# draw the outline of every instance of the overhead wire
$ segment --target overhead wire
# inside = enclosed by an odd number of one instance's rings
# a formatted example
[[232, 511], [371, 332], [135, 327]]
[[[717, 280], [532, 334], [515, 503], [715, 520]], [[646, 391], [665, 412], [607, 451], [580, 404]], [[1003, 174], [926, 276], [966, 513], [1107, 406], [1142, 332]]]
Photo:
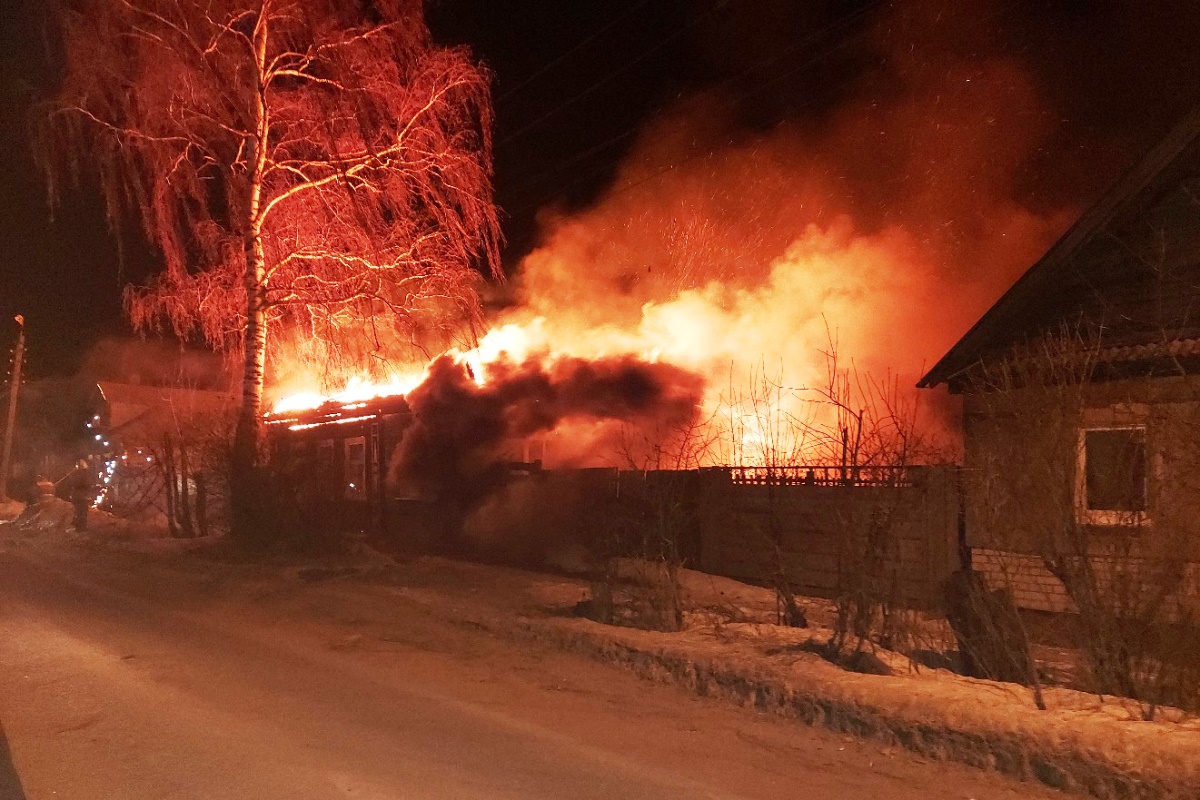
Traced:
[[[784, 50], [776, 56], [754, 64], [737, 74], [723, 79], [706, 88], [711, 90], [740, 79], [761, 68], [779, 60], [802, 44], [806, 44], [837, 27], [849, 23], [871, 11], [876, 6], [887, 4], [887, 0], [870, 0], [861, 7]], [[734, 99], [744, 100], [754, 96], [786, 77], [819, 61], [826, 56], [844, 48], [864, 34], [845, 39], [799, 64], [775, 75], [770, 80], [733, 95]], [[733, 144], [732, 140], [704, 151], [695, 152], [673, 163], [664, 166], [636, 180], [608, 190], [606, 196], [611, 197], [631, 190], [697, 159], [712, 157], [719, 148]], [[579, 176], [536, 201], [524, 205], [509, 216], [514, 217], [523, 216], [571, 188], [590, 180], [612, 165], [603, 165]], [[593, 151], [609, 146], [637, 132], [641, 126], [636, 126], [589, 149]], [[992, 9], [984, 19], [993, 19], [1016, 4], [1017, 0], [1011, 0]], [[812, 107], [834, 93], [830, 90], [814, 100], [794, 108], [798, 110]], [[853, 79], [846, 79], [830, 87], [834, 92], [847, 84]], [[578, 161], [577, 156], [568, 161]]]
[[[800, 47], [807, 45], [852, 23], [886, 0], [870, 0], [854, 11], [791, 45], [772, 57], [754, 63], [739, 72], [706, 87], [706, 91], [712, 91], [737, 81], [754, 72], [778, 62]], [[567, 159], [549, 170], [544, 171], [528, 181], [527, 185], [535, 185], [551, 175], [637, 134], [643, 127], [639, 124], [617, 134]], [[771, 80], [732, 95], [736, 99], [745, 100], [758, 94], [781, 79], [806, 68], [850, 44], [853, 39], [846, 39], [820, 52], [799, 64], [774, 76]], [[611, 165], [603, 165], [579, 176], [533, 203], [524, 205], [510, 216], [522, 216], [565, 190], [587, 181]], [[712, 155], [717, 150], [713, 147], [710, 151], [694, 153], [683, 159], [610, 194], [633, 188], [658, 175], [701, 157]], [[836, 90], [847, 84], [847, 79], [831, 87]], [[807, 108], [816, 105], [816, 101], [811, 101], [798, 108]], [[827, 91], [816, 100], [822, 100], [833, 94]]]

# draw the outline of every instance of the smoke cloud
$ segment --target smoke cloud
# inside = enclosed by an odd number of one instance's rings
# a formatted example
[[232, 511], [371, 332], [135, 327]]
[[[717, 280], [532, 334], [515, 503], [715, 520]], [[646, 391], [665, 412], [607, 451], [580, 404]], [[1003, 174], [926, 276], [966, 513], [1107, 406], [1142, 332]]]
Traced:
[[863, 51], [879, 65], [857, 77], [838, 106], [807, 119], [785, 119], [765, 131], [745, 127], [735, 93], [696, 94], [647, 126], [609, 191], [587, 210], [568, 214], [549, 209], [542, 214], [542, 243], [524, 259], [517, 280], [517, 305], [505, 319], [533, 330], [541, 343], [581, 355], [620, 350], [661, 357], [705, 375], [712, 410], [762, 363], [801, 390], [826, 382], [831, 344], [835, 341], [839, 364], [877, 376], [891, 374], [910, 386], [1063, 231], [1078, 209], [1034, 207], [1022, 194], [1027, 167], [1053, 133], [1054, 122], [1031, 74], [1018, 61], [984, 47], [988, 4], [968, 3], [951, 13], [941, 4], [914, 4], [882, 14], [864, 35]]
[[444, 355], [431, 364], [425, 381], [406, 396], [413, 418], [389, 464], [389, 482], [412, 495], [453, 501], [464, 508], [496, 487], [504, 477], [503, 463], [512, 448], [535, 435], [573, 425], [572, 439], [582, 454], [597, 451], [596, 438], [608, 438], [605, 449], [611, 449], [616, 435], [653, 431], [657, 444], [669, 439], [669, 431], [685, 430], [696, 422], [703, 386], [702, 377], [671, 364], [645, 362], [626, 355], [589, 360], [574, 358], [502, 360], [487, 365], [487, 380], [480, 386], [466, 364]]
[[[618, 404], [596, 386], [628, 386], [603, 370], [618, 364], [658, 388], [650, 408], [669, 409], [667, 387], [683, 387], [711, 445], [697, 463], [713, 464], [763, 463], [766, 452], [809, 463], [842, 457], [839, 450], [808, 445], [840, 441], [845, 419], [875, 403], [882, 421], [917, 414], [918, 432], [955, 444], [954, 398], [909, 388], [1065, 229], [1081, 210], [1030, 190], [1062, 125], [1033, 70], [996, 42], [1001, 6], [988, 0], [914, 2], [881, 5], [841, 41], [837, 67], [798, 86], [834, 89], [807, 106], [785, 80], [767, 81], [783, 89], [777, 114], [754, 116], [737, 81], [690, 94], [646, 125], [608, 188], [585, 210], [542, 209], [538, 245], [521, 260], [508, 307], [496, 313], [471, 362], [457, 357], [435, 360], [430, 379], [411, 397], [426, 408], [396, 468], [411, 480], [454, 483], [532, 435], [557, 432], [545, 456], [554, 465], [623, 465], [652, 457], [654, 444], [631, 457], [625, 422], [643, 412], [613, 387]], [[714, 36], [708, 44], [733, 73], [762, 55], [735, 42], [758, 41], [754, 26], [749, 37]], [[863, 395], [881, 386], [906, 388], [879, 402]], [[489, 365], [480, 388], [461, 364]], [[739, 4], [749, 20], [761, 22], [757, 4]], [[765, 6], [788, 14], [795, 4], [770, 1]], [[838, 369], [857, 372], [856, 380], [839, 379]], [[798, 430], [802, 445], [780, 441]], [[828, 397], [835, 384], [848, 396]]]

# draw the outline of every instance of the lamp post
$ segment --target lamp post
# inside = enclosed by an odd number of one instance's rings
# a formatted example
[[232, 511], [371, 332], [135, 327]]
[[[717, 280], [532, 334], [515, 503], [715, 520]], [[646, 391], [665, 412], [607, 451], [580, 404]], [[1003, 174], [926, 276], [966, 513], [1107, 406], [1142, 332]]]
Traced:
[[18, 339], [14, 350], [13, 361], [9, 391], [9, 398], [2, 456], [0, 460], [0, 501], [8, 500], [8, 483], [12, 444], [16, 419], [17, 399], [19, 390], [25, 340], [24, 320], [22, 315], [18, 315], [14, 318], [19, 328]]

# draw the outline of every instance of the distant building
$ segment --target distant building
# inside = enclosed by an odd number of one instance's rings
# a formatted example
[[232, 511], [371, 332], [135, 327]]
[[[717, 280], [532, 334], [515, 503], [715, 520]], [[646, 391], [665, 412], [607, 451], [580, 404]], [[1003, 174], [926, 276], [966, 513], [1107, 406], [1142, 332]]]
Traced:
[[95, 384], [102, 404], [105, 433], [128, 449], [148, 449], [161, 447], [166, 437], [185, 438], [213, 429], [215, 433], [230, 420], [238, 399], [228, 392], [177, 387], [140, 385], [101, 380]]

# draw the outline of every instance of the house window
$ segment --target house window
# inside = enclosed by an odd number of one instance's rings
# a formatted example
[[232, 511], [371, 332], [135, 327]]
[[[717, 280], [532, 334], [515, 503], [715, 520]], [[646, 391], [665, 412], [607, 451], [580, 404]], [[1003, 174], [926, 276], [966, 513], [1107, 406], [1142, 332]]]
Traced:
[[1147, 521], [1148, 504], [1146, 436], [1145, 426], [1086, 428], [1080, 434], [1076, 493], [1078, 518], [1081, 523], [1096, 525], [1141, 525]]
[[366, 500], [366, 446], [365, 437], [360, 436], [344, 440], [344, 495], [347, 500]]

